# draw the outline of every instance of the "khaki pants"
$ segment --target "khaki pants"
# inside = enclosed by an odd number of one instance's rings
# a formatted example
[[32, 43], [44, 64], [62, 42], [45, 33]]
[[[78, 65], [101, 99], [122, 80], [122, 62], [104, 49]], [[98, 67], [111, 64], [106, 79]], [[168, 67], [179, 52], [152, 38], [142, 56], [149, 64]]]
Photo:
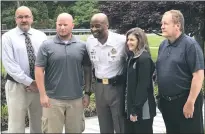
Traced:
[[62, 133], [63, 129], [64, 124], [65, 126], [65, 133], [82, 133], [84, 130], [84, 111], [82, 103], [82, 98], [71, 100], [61, 100], [51, 99], [50, 97], [50, 101], [51, 107], [49, 108], [43, 108], [42, 125], [42, 129], [43, 133]]
[[25, 120], [26, 112], [28, 111], [29, 116], [30, 132], [31, 133], [41, 133], [41, 123], [42, 109], [40, 103], [40, 98], [39, 93], [29, 92], [25, 90], [25, 86], [22, 84], [16, 83], [9, 80], [7, 80], [5, 87], [6, 93], [6, 97], [8, 109], [8, 116], [9, 114], [8, 121], [8, 133], [25, 133]]

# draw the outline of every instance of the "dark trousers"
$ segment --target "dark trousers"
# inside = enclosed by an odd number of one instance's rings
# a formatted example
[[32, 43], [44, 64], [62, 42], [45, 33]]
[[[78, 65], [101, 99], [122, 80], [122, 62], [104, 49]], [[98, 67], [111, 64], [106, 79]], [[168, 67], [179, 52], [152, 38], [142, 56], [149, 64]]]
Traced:
[[190, 118], [186, 119], [183, 113], [183, 108], [185, 104], [188, 97], [189, 96], [186, 96], [179, 98], [175, 100], [170, 101], [166, 100], [163, 98], [160, 99], [160, 105], [162, 114], [165, 124], [167, 133], [204, 133], [203, 126], [203, 116], [202, 112], [203, 100], [202, 94], [199, 94], [195, 103], [193, 118]]
[[123, 89], [122, 85], [120, 85], [112, 86], [112, 84], [104, 85], [102, 83], [96, 82], [95, 93], [96, 105], [98, 118], [99, 122], [100, 130], [101, 133], [114, 133], [114, 129], [116, 133], [124, 133], [124, 118], [122, 113], [123, 101]]
[[124, 122], [125, 126], [125, 133], [150, 133], [148, 134], [153, 133], [153, 118], [150, 119], [142, 120], [134, 122], [133, 122], [128, 119], [123, 120], [126, 122]]

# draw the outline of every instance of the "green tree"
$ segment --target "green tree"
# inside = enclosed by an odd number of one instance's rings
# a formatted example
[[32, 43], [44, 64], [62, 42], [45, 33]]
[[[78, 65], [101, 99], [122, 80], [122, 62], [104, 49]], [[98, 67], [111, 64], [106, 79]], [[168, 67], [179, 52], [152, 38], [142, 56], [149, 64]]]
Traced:
[[55, 11], [54, 19], [56, 20], [57, 16], [62, 13], [64, 12], [69, 13], [67, 8], [63, 6], [58, 6]]
[[99, 12], [98, 7], [98, 2], [95, 0], [82, 0], [75, 2], [75, 4], [72, 8], [74, 19], [76, 29], [77, 28], [83, 27], [84, 28], [89, 28], [89, 23], [92, 16], [94, 14], [98, 12]]
[[15, 12], [15, 9], [11, 7], [7, 9], [2, 11], [2, 24], [6, 24], [7, 29], [10, 29], [14, 27], [15, 25], [15, 17], [14, 19], [15, 15], [14, 16]]
[[1, 2], [1, 6], [2, 10], [0, 11], [2, 11], [1, 16], [2, 24], [6, 25], [7, 30], [8, 29], [12, 29], [11, 28], [15, 27], [15, 11], [17, 7], [17, 3], [13, 1], [12, 2], [4, 1], [6, 2]]
[[44, 1], [41, 1], [37, 2], [30, 2], [30, 6], [32, 6], [31, 9], [34, 15], [34, 20], [33, 27], [37, 28], [38, 29], [54, 28], [52, 27], [53, 23], [53, 20], [51, 19], [49, 19], [48, 13], [48, 9], [46, 3], [42, 2]]

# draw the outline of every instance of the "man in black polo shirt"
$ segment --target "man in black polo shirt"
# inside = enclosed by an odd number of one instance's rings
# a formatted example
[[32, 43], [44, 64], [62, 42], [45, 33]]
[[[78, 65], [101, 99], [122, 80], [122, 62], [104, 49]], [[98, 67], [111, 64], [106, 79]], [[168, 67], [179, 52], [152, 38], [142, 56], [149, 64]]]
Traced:
[[177, 10], [171, 10], [164, 13], [161, 23], [162, 35], [167, 39], [162, 42], [159, 49], [157, 62], [156, 65], [158, 82], [159, 94], [159, 107], [162, 113], [163, 118], [165, 123], [167, 133], [203, 133], [203, 121], [202, 110], [203, 100], [201, 92], [202, 85], [204, 78], [204, 60], [202, 51], [198, 43], [192, 38], [184, 34], [184, 18], [181, 12]]

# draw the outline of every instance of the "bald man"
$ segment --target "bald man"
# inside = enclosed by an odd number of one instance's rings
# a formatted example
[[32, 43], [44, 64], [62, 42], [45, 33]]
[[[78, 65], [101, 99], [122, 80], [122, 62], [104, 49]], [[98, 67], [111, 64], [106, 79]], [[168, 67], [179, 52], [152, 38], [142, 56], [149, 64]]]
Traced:
[[88, 37], [86, 46], [92, 63], [95, 71], [96, 83], [95, 91], [96, 103], [97, 112], [100, 128], [100, 133], [114, 133], [114, 129], [116, 133], [124, 133], [123, 113], [122, 115], [123, 107], [123, 85], [124, 81], [122, 76], [125, 58], [125, 45], [126, 39], [124, 35], [117, 34], [112, 32], [108, 30], [109, 26], [108, 19], [106, 15], [102, 13], [97, 13], [91, 18], [90, 27], [92, 35]]
[[[72, 35], [72, 30], [74, 26], [73, 19], [71, 15], [66, 13], [61, 13], [57, 18], [56, 26], [57, 34], [55, 37], [48, 40], [44, 42], [39, 51], [37, 57], [35, 68], [35, 73], [37, 84], [39, 88], [40, 94], [40, 102], [43, 107], [42, 128], [43, 133], [62, 133], [63, 127], [65, 124], [65, 133], [82, 133], [84, 130], [84, 107], [88, 106], [90, 101], [88, 92], [90, 92], [91, 80], [92, 73], [91, 72], [91, 63], [87, 52], [85, 43], [82, 42]], [[83, 97], [83, 75], [85, 82], [85, 93]]]
[[8, 133], [25, 133], [25, 118], [27, 111], [29, 112], [30, 126], [30, 133], [41, 133], [41, 123], [42, 109], [40, 103], [40, 97], [38, 91], [37, 86], [34, 75], [34, 68], [36, 55], [39, 48], [43, 41], [47, 39], [46, 35], [42, 32], [38, 30], [31, 28], [32, 22], [33, 22], [33, 18], [31, 10], [28, 7], [22, 6], [16, 10], [15, 19], [17, 27], [5, 33], [2, 37], [2, 54], [3, 52], [2, 61], [4, 66], [7, 73], [7, 81], [5, 86], [7, 103], [8, 109]]

